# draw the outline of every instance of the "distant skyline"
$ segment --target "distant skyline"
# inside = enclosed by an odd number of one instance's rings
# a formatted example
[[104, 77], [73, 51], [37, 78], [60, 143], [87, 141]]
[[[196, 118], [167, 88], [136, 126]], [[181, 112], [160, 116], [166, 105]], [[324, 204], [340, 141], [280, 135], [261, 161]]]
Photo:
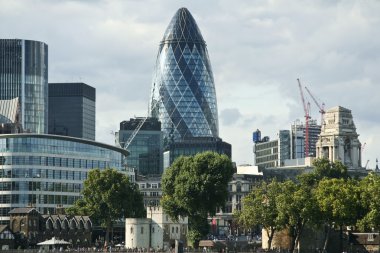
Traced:
[[[319, 0], [308, 2], [298, 0], [292, 1], [271, 0], [267, 1], [222, 0], [218, 1], [138, 0], [73, 0], [69, 1], [35, 0], [0, 0], [0, 38], [16, 38], [42, 41], [49, 45], [49, 82], [85, 82], [97, 89], [96, 141], [114, 144], [114, 138], [110, 131], [117, 131], [120, 122], [136, 116], [147, 116], [152, 77], [159, 43], [172, 17], [180, 7], [187, 7], [194, 17], [206, 42], [214, 75], [219, 115], [219, 136], [232, 145], [232, 159], [239, 164], [253, 162], [252, 147], [252, 132], [259, 128], [264, 136], [269, 136], [274, 140], [279, 129], [290, 129], [290, 125], [297, 119], [303, 120], [303, 111], [296, 78], [326, 104], [326, 109], [339, 105], [351, 109], [361, 144], [367, 143], [363, 155], [363, 167], [368, 159], [370, 168], [375, 168], [375, 159], [380, 157], [377, 147], [380, 141], [380, 101], [377, 96], [380, 90], [380, 15], [380, 2], [375, 0], [361, 1], [333, 1]], [[320, 115], [312, 100], [308, 98], [311, 104], [311, 116], [320, 122]]]

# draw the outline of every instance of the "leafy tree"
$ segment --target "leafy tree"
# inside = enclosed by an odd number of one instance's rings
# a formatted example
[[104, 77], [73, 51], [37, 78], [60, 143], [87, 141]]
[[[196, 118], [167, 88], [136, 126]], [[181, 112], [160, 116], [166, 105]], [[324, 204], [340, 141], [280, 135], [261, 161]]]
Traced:
[[325, 178], [320, 181], [316, 190], [316, 199], [325, 221], [328, 226], [328, 232], [326, 236], [324, 247], [325, 251], [328, 243], [329, 232], [334, 224], [339, 225], [342, 234], [342, 227], [347, 226], [354, 225], [359, 215], [360, 205], [360, 188], [357, 181], [351, 179], [347, 180], [343, 179], [335, 179], [337, 178], [329, 179]]
[[145, 217], [145, 211], [142, 196], [138, 190], [136, 185], [130, 182], [128, 176], [113, 169], [107, 169], [103, 170], [95, 169], [88, 172], [88, 178], [84, 181], [83, 198], [77, 201], [73, 207], [67, 209], [67, 212], [73, 214], [90, 215], [92, 219], [99, 222], [106, 230], [106, 235], [105, 242], [109, 242], [109, 233], [115, 221], [124, 217], [138, 218]]
[[278, 215], [278, 219], [280, 224], [284, 224], [288, 230], [293, 240], [292, 241], [290, 249], [290, 252], [293, 252], [295, 247], [298, 243], [301, 235], [306, 224], [316, 222], [320, 217], [318, 206], [315, 200], [315, 197], [312, 191], [312, 187], [308, 185], [297, 184], [289, 180], [284, 182], [280, 185], [281, 189], [279, 194], [276, 199], [276, 203]]
[[268, 247], [271, 248], [272, 240], [275, 232], [284, 228], [283, 220], [279, 219], [279, 215], [277, 207], [277, 197], [281, 192], [281, 187], [280, 183], [274, 180], [269, 183], [263, 182], [255, 187], [247, 196], [243, 198], [243, 206], [241, 211], [236, 214], [238, 222], [245, 227], [248, 228], [259, 225], [263, 227], [267, 234], [268, 240]]
[[380, 191], [379, 193], [380, 185], [380, 176], [373, 173], [368, 174], [360, 183], [361, 193], [361, 203], [363, 212], [363, 216], [359, 220], [357, 224], [360, 230], [365, 231], [371, 231], [373, 228], [380, 232]]
[[174, 220], [178, 220], [179, 216], [187, 216], [189, 220], [189, 231], [188, 236], [190, 241], [195, 242], [195, 246], [201, 238], [207, 234], [208, 230], [207, 218], [209, 214], [214, 215], [217, 208], [224, 206], [228, 196], [228, 183], [231, 179], [233, 174], [233, 167], [231, 161], [227, 156], [208, 151], [209, 152], [200, 153], [194, 156], [186, 157], [181, 157], [175, 160], [171, 167], [166, 170], [162, 179], [162, 187], [163, 195], [161, 200], [161, 204], [166, 213]]

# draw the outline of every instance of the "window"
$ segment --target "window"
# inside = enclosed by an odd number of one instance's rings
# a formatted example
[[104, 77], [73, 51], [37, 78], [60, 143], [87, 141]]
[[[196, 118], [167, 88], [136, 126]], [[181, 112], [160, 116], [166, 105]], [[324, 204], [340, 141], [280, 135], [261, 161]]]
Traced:
[[141, 234], [145, 233], [144, 232], [144, 227], [141, 227]]
[[131, 227], [130, 230], [130, 234], [133, 234], [133, 227]]

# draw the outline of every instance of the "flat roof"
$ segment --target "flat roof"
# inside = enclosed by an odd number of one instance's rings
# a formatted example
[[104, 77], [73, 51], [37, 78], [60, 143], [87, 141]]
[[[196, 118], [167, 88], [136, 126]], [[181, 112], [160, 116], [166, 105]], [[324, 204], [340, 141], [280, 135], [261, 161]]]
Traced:
[[23, 133], [19, 133], [17, 134], [0, 134], [0, 138], [17, 138], [21, 137], [24, 138], [31, 137], [40, 138], [53, 139], [69, 141], [77, 142], [85, 144], [87, 144], [104, 148], [116, 151], [121, 153], [127, 157], [130, 153], [126, 150], [115, 146], [86, 139], [68, 136], [55, 135], [47, 134]]

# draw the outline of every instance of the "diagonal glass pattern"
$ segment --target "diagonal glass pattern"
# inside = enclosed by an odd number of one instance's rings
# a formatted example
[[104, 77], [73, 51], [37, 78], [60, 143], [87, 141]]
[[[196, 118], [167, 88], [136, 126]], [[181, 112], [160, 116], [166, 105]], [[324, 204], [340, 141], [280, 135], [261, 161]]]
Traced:
[[161, 121], [164, 134], [164, 138], [176, 141], [188, 139], [195, 137], [218, 137], [218, 126], [217, 103], [213, 75], [207, 51], [206, 44], [196, 23], [189, 11], [185, 8], [180, 8], [172, 19], [168, 27], [160, 44], [153, 79], [150, 106], [150, 115], [157, 118]]

